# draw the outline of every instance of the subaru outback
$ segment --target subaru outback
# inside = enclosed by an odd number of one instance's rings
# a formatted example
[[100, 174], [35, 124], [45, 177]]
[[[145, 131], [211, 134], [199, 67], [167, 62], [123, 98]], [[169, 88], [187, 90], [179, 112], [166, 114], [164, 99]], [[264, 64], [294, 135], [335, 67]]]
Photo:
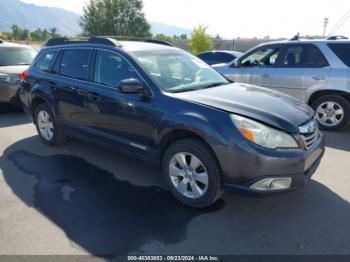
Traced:
[[55, 146], [66, 142], [69, 137], [83, 137], [102, 144], [111, 145], [118, 149], [144, 158], [159, 164], [168, 187], [176, 198], [186, 205], [199, 208], [209, 206], [222, 196], [224, 188], [243, 190], [254, 193], [268, 193], [289, 191], [302, 186], [316, 171], [324, 152], [324, 138], [318, 127], [312, 109], [300, 101], [280, 93], [247, 84], [236, 84], [230, 82], [201, 60], [185, 51], [154, 40], [134, 41], [119, 41], [115, 39], [94, 37], [84, 40], [52, 39], [41, 50], [30, 68], [22, 74], [21, 101], [26, 112], [32, 117], [41, 140], [48, 145]]

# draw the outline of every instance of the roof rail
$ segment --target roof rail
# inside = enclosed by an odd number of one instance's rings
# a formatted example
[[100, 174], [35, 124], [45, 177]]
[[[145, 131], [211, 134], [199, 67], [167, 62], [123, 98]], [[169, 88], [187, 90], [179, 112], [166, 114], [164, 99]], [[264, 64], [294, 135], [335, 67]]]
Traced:
[[175, 46], [171, 43], [163, 40], [154, 39], [150, 39], [137, 37], [119, 36], [102, 36], [100, 37], [113, 39], [117, 40], [122, 41], [133, 41], [144, 42], [157, 44], [169, 46]]
[[349, 38], [344, 36], [339, 35], [337, 36], [331, 36], [326, 39], [329, 40], [344, 40]]
[[88, 38], [81, 37], [83, 38], [53, 38], [49, 40], [48, 41], [45, 45], [46, 46], [69, 45], [67, 44], [84, 44], [91, 43], [107, 45], [119, 47], [121, 47], [120, 43], [114, 39], [102, 37], [92, 37]]

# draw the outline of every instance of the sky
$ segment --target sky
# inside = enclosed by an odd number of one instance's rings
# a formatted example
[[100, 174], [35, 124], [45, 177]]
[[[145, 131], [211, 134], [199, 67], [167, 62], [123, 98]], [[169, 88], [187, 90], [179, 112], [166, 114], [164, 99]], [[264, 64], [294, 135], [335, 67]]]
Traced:
[[[335, 34], [340, 35], [344, 35], [350, 37], [350, 0], [233, 0], [144, 0], [144, 11], [148, 20], [152, 22], [158, 22], [190, 29], [200, 24], [208, 26], [208, 32], [214, 35], [218, 34], [224, 38], [241, 37], [259, 37], [270, 36], [270, 38], [283, 37], [291, 37], [300, 32], [301, 35], [322, 35], [323, 31], [323, 22], [325, 17], [329, 17], [328, 34], [348, 10], [346, 21]], [[22, 0], [24, 2], [47, 6], [60, 7], [81, 14], [82, 8], [89, 0]]]

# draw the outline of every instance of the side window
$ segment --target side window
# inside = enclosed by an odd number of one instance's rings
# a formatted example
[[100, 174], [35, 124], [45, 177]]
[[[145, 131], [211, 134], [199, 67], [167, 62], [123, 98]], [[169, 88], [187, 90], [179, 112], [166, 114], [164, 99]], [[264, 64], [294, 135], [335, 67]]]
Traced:
[[81, 80], [85, 80], [87, 78], [88, 70], [88, 63], [91, 50], [87, 49], [73, 49], [69, 50], [64, 50], [61, 61], [60, 66], [60, 75]]
[[212, 53], [208, 53], [210, 52], [206, 53], [205, 53], [198, 55], [199, 58], [205, 60], [211, 60], [212, 58]]
[[263, 47], [242, 60], [240, 64], [242, 68], [243, 67], [269, 67], [274, 66], [277, 62], [277, 60], [281, 50], [279, 47]]
[[129, 64], [124, 58], [117, 54], [112, 52], [99, 50], [96, 53], [95, 65], [94, 70], [94, 82], [99, 84], [117, 88], [119, 85], [120, 81], [127, 79], [134, 78], [138, 79], [139, 78], [136, 72]]
[[198, 57], [210, 65], [216, 64], [215, 55], [213, 53], [209, 52], [205, 53], [204, 53], [200, 55], [198, 55]]
[[316, 68], [328, 66], [328, 62], [327, 62], [322, 54], [318, 49], [318, 48], [312, 45], [304, 45], [302, 46], [292, 46], [288, 48], [283, 60], [283, 65], [284, 67], [299, 68]]
[[215, 54], [215, 60], [219, 62], [217, 63], [228, 63], [234, 60], [236, 58], [233, 55], [226, 53], [219, 52]]
[[348, 43], [336, 43], [332, 44], [328, 44], [328, 45], [331, 49], [338, 57], [343, 63], [349, 67], [350, 67], [350, 44]]
[[56, 57], [57, 51], [48, 51], [41, 56], [37, 62], [34, 67], [39, 70], [45, 72], [50, 72], [50, 69], [55, 58]]

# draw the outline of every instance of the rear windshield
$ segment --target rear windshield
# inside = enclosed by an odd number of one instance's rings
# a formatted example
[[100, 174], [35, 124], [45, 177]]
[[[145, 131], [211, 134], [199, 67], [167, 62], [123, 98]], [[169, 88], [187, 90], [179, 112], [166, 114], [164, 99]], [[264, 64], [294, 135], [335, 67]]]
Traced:
[[327, 44], [338, 57], [341, 61], [349, 67], [350, 67], [350, 44], [348, 43], [336, 43], [332, 44]]
[[26, 48], [25, 48], [24, 48], [2, 47], [4, 48], [0, 48], [0, 66], [7, 66], [26, 65], [30, 65], [35, 57], [36, 53], [37, 53], [34, 49]]

